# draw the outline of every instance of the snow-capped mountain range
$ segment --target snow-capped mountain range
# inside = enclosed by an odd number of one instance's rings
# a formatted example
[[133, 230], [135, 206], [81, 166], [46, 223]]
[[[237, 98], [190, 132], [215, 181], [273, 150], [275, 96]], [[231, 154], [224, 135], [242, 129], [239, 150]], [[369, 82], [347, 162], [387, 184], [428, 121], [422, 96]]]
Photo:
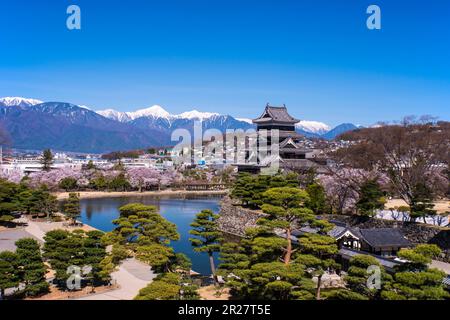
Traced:
[[[9, 133], [16, 148], [27, 149], [36, 149], [51, 148], [59, 150], [100, 153], [118, 150], [126, 150], [142, 148], [153, 146], [172, 145], [171, 136], [173, 130], [181, 128], [192, 132], [195, 120], [201, 120], [204, 130], [213, 128], [224, 132], [228, 129], [241, 129], [246, 130], [255, 127], [250, 119], [233, 117], [229, 115], [193, 110], [179, 114], [171, 114], [162, 107], [157, 105], [132, 112], [122, 112], [111, 109], [95, 111], [90, 107], [61, 102], [45, 102], [35, 99], [29, 99], [18, 97], [0, 98], [0, 122]], [[341, 133], [358, 128], [352, 124], [343, 124], [333, 129], [321, 122], [304, 120], [297, 124], [297, 131], [307, 137], [332, 139]]]
[[172, 115], [159, 105], [155, 105], [148, 108], [142, 109], [132, 112], [123, 112], [117, 111], [113, 109], [109, 109], [97, 111], [97, 113], [108, 118], [116, 120], [122, 122], [128, 122], [143, 117], [147, 117], [160, 118], [165, 119], [169, 121], [177, 119], [194, 119], [205, 120], [215, 116], [221, 116], [217, 113], [201, 112], [194, 110], [176, 115]]
[[30, 99], [19, 97], [3, 97], [5, 98], [0, 98], [0, 106], [4, 106], [6, 107], [11, 106], [15, 106], [26, 107], [35, 105], [43, 103], [44, 102], [36, 99]]
[[[215, 117], [216, 118], [221, 116], [219, 113], [202, 112], [195, 110], [174, 115], [169, 113], [165, 109], [158, 105], [154, 105], [154, 106], [132, 112], [122, 112], [111, 109], [97, 111], [98, 114], [117, 121], [124, 122], [128, 122], [144, 117], [160, 118], [168, 120], [170, 122], [178, 119], [199, 120], [204, 121]], [[324, 123], [316, 121], [301, 120], [296, 126], [300, 130], [320, 135], [325, 133], [331, 130], [331, 127]], [[244, 118], [235, 118], [235, 120], [253, 125], [252, 119]]]
[[[153, 105], [153, 106], [132, 112], [123, 112], [112, 109], [101, 110], [95, 112], [107, 118], [121, 122], [130, 122], [137, 119], [145, 117], [149, 117], [157, 119], [165, 119], [171, 122], [178, 119], [197, 120], [205, 121], [214, 117], [220, 117], [220, 113], [202, 112], [195, 110], [190, 111], [179, 114], [171, 114], [159, 105]], [[331, 130], [331, 127], [324, 123], [316, 121], [301, 120], [296, 126], [300, 130], [320, 135], [325, 133]], [[28, 107], [44, 103], [41, 100], [18, 97], [7, 97], [3, 98], [0, 98], [0, 106], [13, 106]], [[247, 118], [234, 118], [238, 121], [252, 124], [252, 120]], [[81, 108], [91, 110], [88, 106], [78, 106]]]

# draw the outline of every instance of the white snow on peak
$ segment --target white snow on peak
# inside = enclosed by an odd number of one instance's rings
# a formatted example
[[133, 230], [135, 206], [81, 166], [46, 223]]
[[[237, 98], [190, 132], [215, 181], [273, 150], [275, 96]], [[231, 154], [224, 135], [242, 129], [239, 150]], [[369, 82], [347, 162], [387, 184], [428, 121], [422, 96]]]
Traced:
[[246, 118], [234, 118], [239, 121], [244, 122], [251, 124], [253, 124], [253, 123], [252, 119]]
[[118, 121], [123, 122], [129, 121], [130, 119], [126, 112], [120, 112], [113, 109], [105, 109], [107, 110], [95, 111], [99, 114], [107, 118]]
[[331, 130], [331, 127], [326, 124], [321, 122], [313, 121], [302, 120], [297, 124], [296, 125], [297, 128], [305, 131], [313, 133], [322, 134], [327, 132]]
[[203, 120], [208, 119], [215, 116], [219, 116], [219, 114], [218, 113], [200, 112], [196, 110], [192, 110], [192, 111], [182, 113], [174, 116], [175, 118], [190, 119], [196, 119]]
[[[179, 114], [171, 114], [159, 105], [154, 105], [154, 106], [132, 112], [122, 112], [111, 109], [101, 111], [97, 111], [98, 114], [111, 119], [123, 122], [128, 122], [143, 117], [150, 117], [167, 119], [170, 122], [177, 119], [186, 119], [190, 120], [197, 119], [203, 121], [220, 115], [219, 113], [203, 112], [196, 110], [186, 112]], [[296, 126], [297, 128], [308, 132], [319, 134], [324, 134], [332, 129], [326, 124], [321, 122], [302, 120]], [[235, 118], [236, 120], [252, 124], [252, 120], [247, 118]]]
[[154, 106], [136, 111], [134, 112], [127, 112], [127, 114], [132, 120], [142, 117], [146, 117], [151, 116], [157, 118], [167, 118], [167, 119], [171, 117], [170, 113], [168, 112], [160, 106], [158, 105], [154, 105]]
[[20, 97], [3, 97], [5, 98], [0, 98], [0, 104], [7, 106], [23, 106], [21, 107], [27, 106], [31, 106], [43, 103], [44, 102], [36, 99], [31, 99]]
[[117, 111], [113, 109], [108, 109], [100, 111], [97, 111], [97, 113], [105, 117], [116, 120], [120, 121], [125, 122], [137, 119], [142, 117], [146, 117], [163, 118], [168, 120], [177, 119], [198, 119], [203, 120], [208, 119], [214, 116], [220, 116], [216, 113], [200, 112], [196, 110], [191, 111], [182, 113], [177, 115], [172, 115], [159, 105], [155, 105], [148, 108], [142, 109], [132, 112], [123, 112]]
[[148, 108], [142, 109], [132, 112], [123, 112], [117, 111], [113, 109], [109, 109], [97, 111], [97, 113], [105, 117], [118, 121], [125, 122], [137, 119], [143, 117], [165, 118], [168, 119], [172, 117], [167, 111], [160, 106], [156, 105]]

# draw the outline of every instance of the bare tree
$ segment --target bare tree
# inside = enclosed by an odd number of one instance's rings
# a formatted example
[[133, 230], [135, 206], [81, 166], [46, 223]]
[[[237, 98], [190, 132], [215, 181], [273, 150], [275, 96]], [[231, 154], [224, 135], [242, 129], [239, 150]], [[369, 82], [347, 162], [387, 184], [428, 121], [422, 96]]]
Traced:
[[337, 164], [349, 167], [384, 173], [388, 178], [393, 191], [399, 196], [412, 208], [421, 200], [418, 187], [426, 186], [430, 193], [429, 197], [433, 199], [447, 192], [448, 184], [448, 176], [447, 172], [450, 159], [450, 122], [443, 122], [427, 124], [417, 124], [411, 116], [403, 120], [402, 125], [393, 125], [375, 128], [363, 129], [342, 135], [340, 138], [354, 142], [349, 146], [341, 149], [331, 154]]

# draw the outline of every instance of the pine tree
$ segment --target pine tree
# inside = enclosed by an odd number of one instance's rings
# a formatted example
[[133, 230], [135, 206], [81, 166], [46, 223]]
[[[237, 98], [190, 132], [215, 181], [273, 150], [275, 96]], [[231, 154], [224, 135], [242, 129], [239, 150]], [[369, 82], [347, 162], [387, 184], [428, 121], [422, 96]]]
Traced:
[[18, 261], [18, 257], [16, 253], [5, 251], [3, 252], [0, 252], [0, 300], [4, 299], [5, 295], [5, 290], [9, 288], [18, 287], [20, 278], [19, 277], [17, 261]]
[[291, 187], [295, 188], [299, 186], [298, 177], [295, 173], [291, 173], [284, 175], [277, 175], [273, 176], [265, 175], [251, 175], [247, 173], [244, 173], [239, 176], [234, 185], [231, 193], [232, 197], [239, 199], [243, 205], [258, 209], [263, 203], [263, 193], [271, 188], [282, 187]]
[[0, 224], [4, 223], [7, 224], [14, 220], [14, 212], [22, 210], [22, 199], [21, 195], [27, 188], [22, 185], [20, 185], [4, 180], [0, 179]]
[[23, 238], [15, 242], [17, 249], [16, 251], [18, 259], [18, 263], [21, 277], [21, 281], [25, 282], [25, 287], [24, 291], [27, 296], [36, 296], [49, 292], [49, 285], [46, 281], [45, 275], [48, 270], [43, 262], [39, 245], [36, 240], [29, 238]]
[[324, 188], [319, 184], [318, 183], [314, 183], [307, 186], [306, 190], [309, 196], [309, 200], [306, 202], [306, 206], [310, 209], [315, 213], [318, 214], [322, 214], [326, 212], [326, 196]]
[[[44, 239], [45, 241], [43, 250], [44, 256], [50, 264], [55, 273], [55, 280], [60, 285], [65, 287], [65, 283], [70, 275], [67, 272], [69, 266], [76, 266], [82, 269], [89, 270], [89, 272], [83, 274], [84, 280], [89, 280], [94, 288], [95, 283], [108, 281], [110, 277], [110, 273], [114, 270], [114, 264], [112, 255], [107, 255], [105, 245], [102, 240], [104, 233], [99, 231], [91, 231], [86, 233], [82, 230], [76, 230], [72, 232], [64, 230], [54, 230], [46, 233]], [[111, 257], [108, 261], [107, 257]]]
[[92, 270], [84, 277], [91, 280], [92, 287], [94, 291], [95, 283], [99, 282], [103, 282], [109, 278], [104, 274], [101, 263], [105, 259], [106, 255], [106, 249], [104, 245], [101, 240], [104, 233], [100, 231], [94, 231], [86, 232], [83, 243], [83, 248], [84, 256], [83, 266], [89, 266]]
[[[264, 299], [309, 299], [320, 298], [320, 278], [327, 269], [338, 267], [333, 259], [337, 251], [336, 241], [325, 234], [333, 227], [329, 222], [317, 219], [313, 212], [304, 205], [309, 199], [308, 195], [305, 190], [289, 187], [270, 188], [262, 194], [262, 210], [268, 215], [258, 221], [258, 227], [246, 229], [246, 236], [237, 243], [227, 243], [222, 246], [220, 256], [221, 263], [218, 273], [225, 277], [227, 285], [232, 289], [232, 293], [241, 298]], [[293, 230], [307, 226], [317, 229], [318, 234], [300, 236], [299, 242], [295, 248], [291, 236]], [[319, 278], [318, 285], [315, 285], [311, 278], [315, 276]], [[283, 235], [278, 231], [283, 230]]]
[[292, 232], [295, 226], [306, 221], [311, 221], [315, 219], [313, 212], [309, 209], [304, 207], [305, 202], [309, 200], [309, 197], [306, 191], [295, 188], [285, 187], [278, 188], [272, 188], [263, 193], [264, 203], [261, 208], [268, 216], [264, 218], [259, 219], [258, 224], [273, 230], [278, 229], [284, 230], [286, 242], [285, 252], [283, 260], [286, 265], [290, 263], [293, 251], [292, 244]]
[[97, 169], [93, 161], [91, 160], [90, 159], [87, 165], [86, 164], [86, 169], [89, 170], [93, 170]]
[[362, 185], [359, 193], [360, 197], [356, 205], [360, 213], [367, 216], [371, 216], [375, 215], [375, 211], [384, 208], [385, 201], [379, 183], [375, 180], [366, 180]]
[[220, 215], [214, 214], [212, 210], [203, 210], [197, 214], [195, 219], [193, 223], [191, 223], [192, 230], [188, 232], [196, 238], [188, 238], [194, 248], [194, 252], [203, 252], [208, 254], [211, 270], [214, 277], [215, 277], [216, 272], [214, 260], [214, 253], [220, 251], [220, 244], [222, 240], [221, 233], [218, 229], [217, 220]]
[[313, 299], [314, 283], [307, 276], [304, 265], [294, 260], [288, 265], [280, 261], [280, 255], [285, 254], [282, 249], [286, 247], [286, 240], [280, 237], [274, 236], [264, 228], [248, 228], [246, 237], [241, 239], [238, 243], [227, 243], [222, 246], [220, 256], [221, 263], [219, 267], [218, 274], [223, 275], [226, 280], [226, 285], [231, 288], [232, 294], [240, 298], [249, 299]]
[[[353, 257], [350, 261], [350, 266], [348, 270], [347, 275], [344, 279], [347, 284], [347, 288], [354, 292], [362, 295], [370, 299], [379, 299], [381, 290], [385, 290], [390, 287], [392, 280], [392, 276], [386, 273], [384, 269], [381, 265], [379, 261], [374, 257], [369, 255], [365, 255], [361, 254]], [[380, 282], [381, 288], [369, 288], [367, 285], [368, 280], [371, 275], [368, 271], [369, 266], [375, 266], [380, 268]]]
[[25, 202], [27, 206], [27, 210], [30, 214], [37, 215], [44, 215], [49, 218], [58, 211], [58, 204], [57, 197], [49, 193], [49, 191], [44, 187], [40, 187], [42, 188], [35, 189], [31, 191]]
[[59, 187], [60, 188], [66, 191], [72, 191], [76, 190], [78, 186], [77, 181], [78, 180], [72, 177], [67, 177], [62, 179], [61, 179], [58, 185]]
[[170, 241], [175, 241], [179, 240], [179, 236], [176, 225], [167, 220], [158, 213], [155, 206], [149, 206], [138, 203], [132, 203], [119, 208], [120, 217], [112, 222], [117, 226], [114, 233], [122, 238], [122, 244], [132, 244], [147, 245], [156, 243], [166, 245], [170, 244]]
[[422, 244], [412, 249], [401, 249], [397, 255], [408, 262], [398, 267], [394, 276], [392, 287], [382, 292], [381, 295], [383, 299], [394, 300], [442, 300], [450, 298], [450, 294], [444, 289], [444, 285], [442, 281], [446, 274], [440, 270], [428, 267], [434, 257], [436, 257], [442, 252], [436, 245]]
[[422, 218], [425, 224], [427, 216], [435, 216], [438, 212], [432, 208], [434, 208], [433, 199], [433, 193], [431, 189], [423, 183], [418, 183], [414, 188], [413, 195], [411, 203], [411, 211], [410, 215], [412, 219]]
[[78, 266], [82, 268], [84, 263], [83, 240], [80, 232], [71, 232], [64, 230], [54, 230], [46, 233], [44, 239], [45, 241], [43, 249], [43, 254], [55, 272], [55, 281], [65, 288], [66, 282], [70, 275], [66, 272], [69, 266]]
[[[323, 274], [330, 269], [336, 269], [340, 266], [335, 262], [334, 257], [338, 252], [338, 248], [335, 239], [325, 234], [310, 234], [306, 234], [301, 237], [299, 241], [300, 253], [296, 259], [296, 262], [303, 264], [307, 269], [311, 275], [317, 277], [316, 296], [317, 301], [321, 299], [321, 283]], [[326, 230], [330, 228], [327, 227]]]
[[77, 224], [76, 223], [77, 218], [80, 217], [81, 212], [79, 194], [77, 193], [70, 193], [68, 199], [64, 205], [64, 214], [65, 214], [67, 218], [71, 220], [73, 225]]
[[112, 222], [116, 227], [111, 233], [107, 234], [105, 238], [109, 238], [109, 241], [123, 248], [121, 251], [128, 250], [135, 252], [137, 258], [157, 269], [165, 272], [170, 269], [170, 263], [174, 256], [173, 249], [169, 246], [171, 241], [177, 241], [181, 237], [177, 231], [177, 226], [167, 220], [158, 213], [156, 207], [144, 205], [139, 203], [132, 203], [119, 208], [120, 217]]
[[53, 155], [50, 149], [45, 149], [43, 152], [41, 160], [42, 168], [45, 171], [50, 171], [53, 164]]

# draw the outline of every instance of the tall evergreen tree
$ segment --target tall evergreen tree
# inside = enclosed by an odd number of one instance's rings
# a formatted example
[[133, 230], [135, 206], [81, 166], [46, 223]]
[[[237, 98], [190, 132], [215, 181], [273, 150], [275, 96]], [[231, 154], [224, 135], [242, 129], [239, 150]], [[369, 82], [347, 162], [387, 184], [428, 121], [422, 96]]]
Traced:
[[243, 205], [258, 209], [263, 203], [263, 193], [269, 189], [280, 187], [289, 187], [296, 188], [299, 184], [297, 175], [293, 173], [272, 176], [268, 175], [251, 175], [247, 173], [244, 173], [240, 175], [235, 183], [231, 193], [232, 197], [239, 199]]
[[[386, 290], [390, 287], [392, 280], [392, 276], [386, 273], [384, 269], [381, 265], [379, 261], [374, 257], [369, 255], [365, 255], [361, 254], [353, 257], [350, 261], [350, 266], [347, 273], [347, 276], [344, 278], [347, 284], [347, 288], [354, 292], [362, 295], [370, 299], [379, 299], [380, 297], [381, 290]], [[367, 271], [370, 266], [375, 266], [380, 268], [380, 288], [369, 288], [367, 285], [369, 278], [372, 274]]]
[[175, 224], [171, 223], [159, 214], [155, 206], [149, 206], [138, 203], [131, 203], [119, 208], [120, 213], [120, 217], [112, 222], [117, 226], [113, 233], [122, 238], [122, 244], [136, 244], [143, 245], [156, 243], [166, 245], [173, 241], [179, 240], [179, 235]]
[[0, 179], [0, 223], [10, 223], [14, 218], [13, 214], [17, 211], [21, 210], [21, 206], [20, 195], [22, 191], [19, 185], [5, 180]]
[[70, 219], [73, 225], [77, 224], [76, 223], [77, 218], [79, 217], [81, 213], [80, 204], [79, 194], [77, 193], [70, 193], [68, 199], [64, 205], [64, 213], [68, 219]]
[[[103, 233], [99, 231], [95, 231], [85, 232], [81, 230], [76, 230], [72, 232], [64, 230], [54, 230], [46, 233], [45, 237], [44, 252], [44, 256], [48, 261], [55, 272], [55, 279], [58, 284], [65, 288], [65, 282], [70, 276], [67, 272], [69, 266], [76, 266], [87, 271], [83, 274], [84, 280], [89, 280], [93, 287], [97, 282], [104, 282], [109, 280], [109, 273], [114, 270], [114, 266], [108, 265], [113, 262], [106, 260], [107, 256], [105, 245], [102, 241]], [[84, 267], [90, 267], [89, 269]]]
[[286, 246], [286, 240], [279, 237], [273, 237], [263, 229], [258, 228], [254, 229], [248, 229], [246, 236], [237, 243], [226, 243], [221, 248], [220, 260], [222, 261], [219, 267], [218, 274], [223, 275], [226, 280], [226, 285], [231, 288], [231, 293], [238, 298], [251, 299], [313, 299], [314, 283], [307, 276], [304, 265], [294, 260], [288, 265], [280, 261], [280, 254], [283, 254], [282, 248]]
[[40, 161], [42, 165], [42, 169], [45, 171], [50, 171], [54, 161], [53, 160], [53, 155], [50, 149], [45, 149], [42, 154], [41, 160]]
[[434, 210], [433, 197], [433, 192], [426, 184], [421, 182], [415, 185], [413, 189], [414, 196], [412, 198], [410, 211], [411, 211], [410, 215], [412, 219], [416, 219], [421, 218], [423, 219], [424, 223], [426, 223], [426, 218], [430, 216], [434, 216], [438, 213]]
[[312, 221], [316, 218], [310, 209], [304, 207], [305, 202], [309, 200], [309, 197], [306, 191], [297, 188], [283, 187], [269, 189], [263, 193], [264, 203], [261, 208], [268, 216], [264, 218], [259, 219], [258, 224], [273, 230], [278, 229], [284, 230], [286, 242], [285, 252], [283, 260], [286, 265], [290, 263], [293, 251], [292, 244], [292, 230], [298, 225], [307, 221]]
[[44, 238], [45, 242], [43, 248], [44, 256], [50, 264], [55, 273], [55, 280], [60, 286], [65, 288], [66, 281], [70, 276], [67, 272], [68, 266], [79, 266], [81, 269], [84, 265], [83, 239], [79, 232], [71, 232], [64, 230], [54, 230], [46, 233]]
[[[316, 296], [317, 301], [321, 299], [321, 292], [322, 278], [325, 272], [331, 269], [336, 269], [340, 266], [335, 262], [334, 257], [338, 252], [338, 248], [335, 239], [323, 233], [323, 230], [320, 230], [321, 233], [313, 234], [306, 234], [301, 237], [299, 245], [301, 253], [296, 257], [296, 262], [303, 264], [311, 275], [313, 277], [317, 277]], [[326, 231], [330, 228], [324, 225]]]
[[321, 214], [326, 213], [326, 196], [324, 188], [319, 184], [317, 183], [312, 183], [306, 187], [306, 191], [309, 195], [309, 199], [306, 203], [306, 207], [307, 207], [317, 214]]
[[394, 276], [393, 284], [391, 288], [382, 292], [381, 295], [383, 299], [394, 300], [441, 300], [450, 298], [450, 295], [444, 288], [443, 280], [446, 274], [439, 270], [428, 266], [431, 262], [433, 258], [437, 257], [442, 252], [436, 245], [422, 244], [412, 249], [401, 249], [398, 253], [399, 257], [408, 262], [399, 266]]
[[48, 219], [59, 210], [58, 205], [57, 196], [53, 195], [47, 190], [45, 186], [32, 190], [30, 196], [26, 200], [24, 205], [28, 206], [27, 207], [27, 211], [31, 214], [36, 215], [45, 215]]
[[20, 278], [18, 271], [18, 258], [17, 254], [9, 251], [0, 252], [0, 300], [5, 299], [5, 290], [9, 288], [18, 287]]
[[49, 285], [46, 281], [45, 277], [47, 270], [42, 258], [39, 244], [36, 240], [29, 238], [25, 238], [17, 241], [16, 242], [18, 262], [21, 277], [21, 281], [25, 282], [25, 287], [24, 291], [27, 296], [36, 296], [49, 292]]
[[93, 170], [97, 169], [93, 161], [91, 160], [89, 160], [87, 166], [86, 164], [86, 169], [89, 170]]
[[214, 253], [220, 251], [220, 244], [222, 240], [222, 235], [218, 228], [217, 220], [220, 215], [214, 214], [212, 210], [203, 210], [197, 214], [195, 218], [193, 223], [191, 223], [192, 230], [188, 232], [196, 238], [188, 238], [194, 248], [194, 252], [202, 252], [208, 254], [212, 275], [216, 278], [216, 270], [214, 260]]
[[378, 182], [375, 180], [366, 180], [362, 185], [359, 192], [360, 196], [356, 206], [358, 210], [362, 215], [371, 216], [375, 215], [375, 211], [378, 210], [383, 209], [385, 201], [383, 195], [383, 193]]
[[131, 203], [120, 208], [120, 217], [112, 222], [116, 227], [112, 232], [107, 234], [105, 238], [108, 242], [117, 244], [131, 251], [135, 252], [137, 258], [164, 272], [170, 270], [170, 262], [174, 255], [173, 250], [169, 245], [171, 241], [179, 240], [179, 235], [176, 225], [168, 221], [158, 213], [156, 207], [144, 205], [139, 203]]
[[86, 233], [84, 238], [83, 245], [84, 257], [83, 266], [89, 266], [91, 269], [89, 273], [85, 275], [85, 278], [90, 280], [93, 288], [97, 282], [104, 282], [109, 279], [107, 274], [105, 278], [104, 270], [102, 267], [102, 263], [106, 256], [106, 249], [104, 245], [101, 240], [104, 234], [103, 232], [94, 230]]

